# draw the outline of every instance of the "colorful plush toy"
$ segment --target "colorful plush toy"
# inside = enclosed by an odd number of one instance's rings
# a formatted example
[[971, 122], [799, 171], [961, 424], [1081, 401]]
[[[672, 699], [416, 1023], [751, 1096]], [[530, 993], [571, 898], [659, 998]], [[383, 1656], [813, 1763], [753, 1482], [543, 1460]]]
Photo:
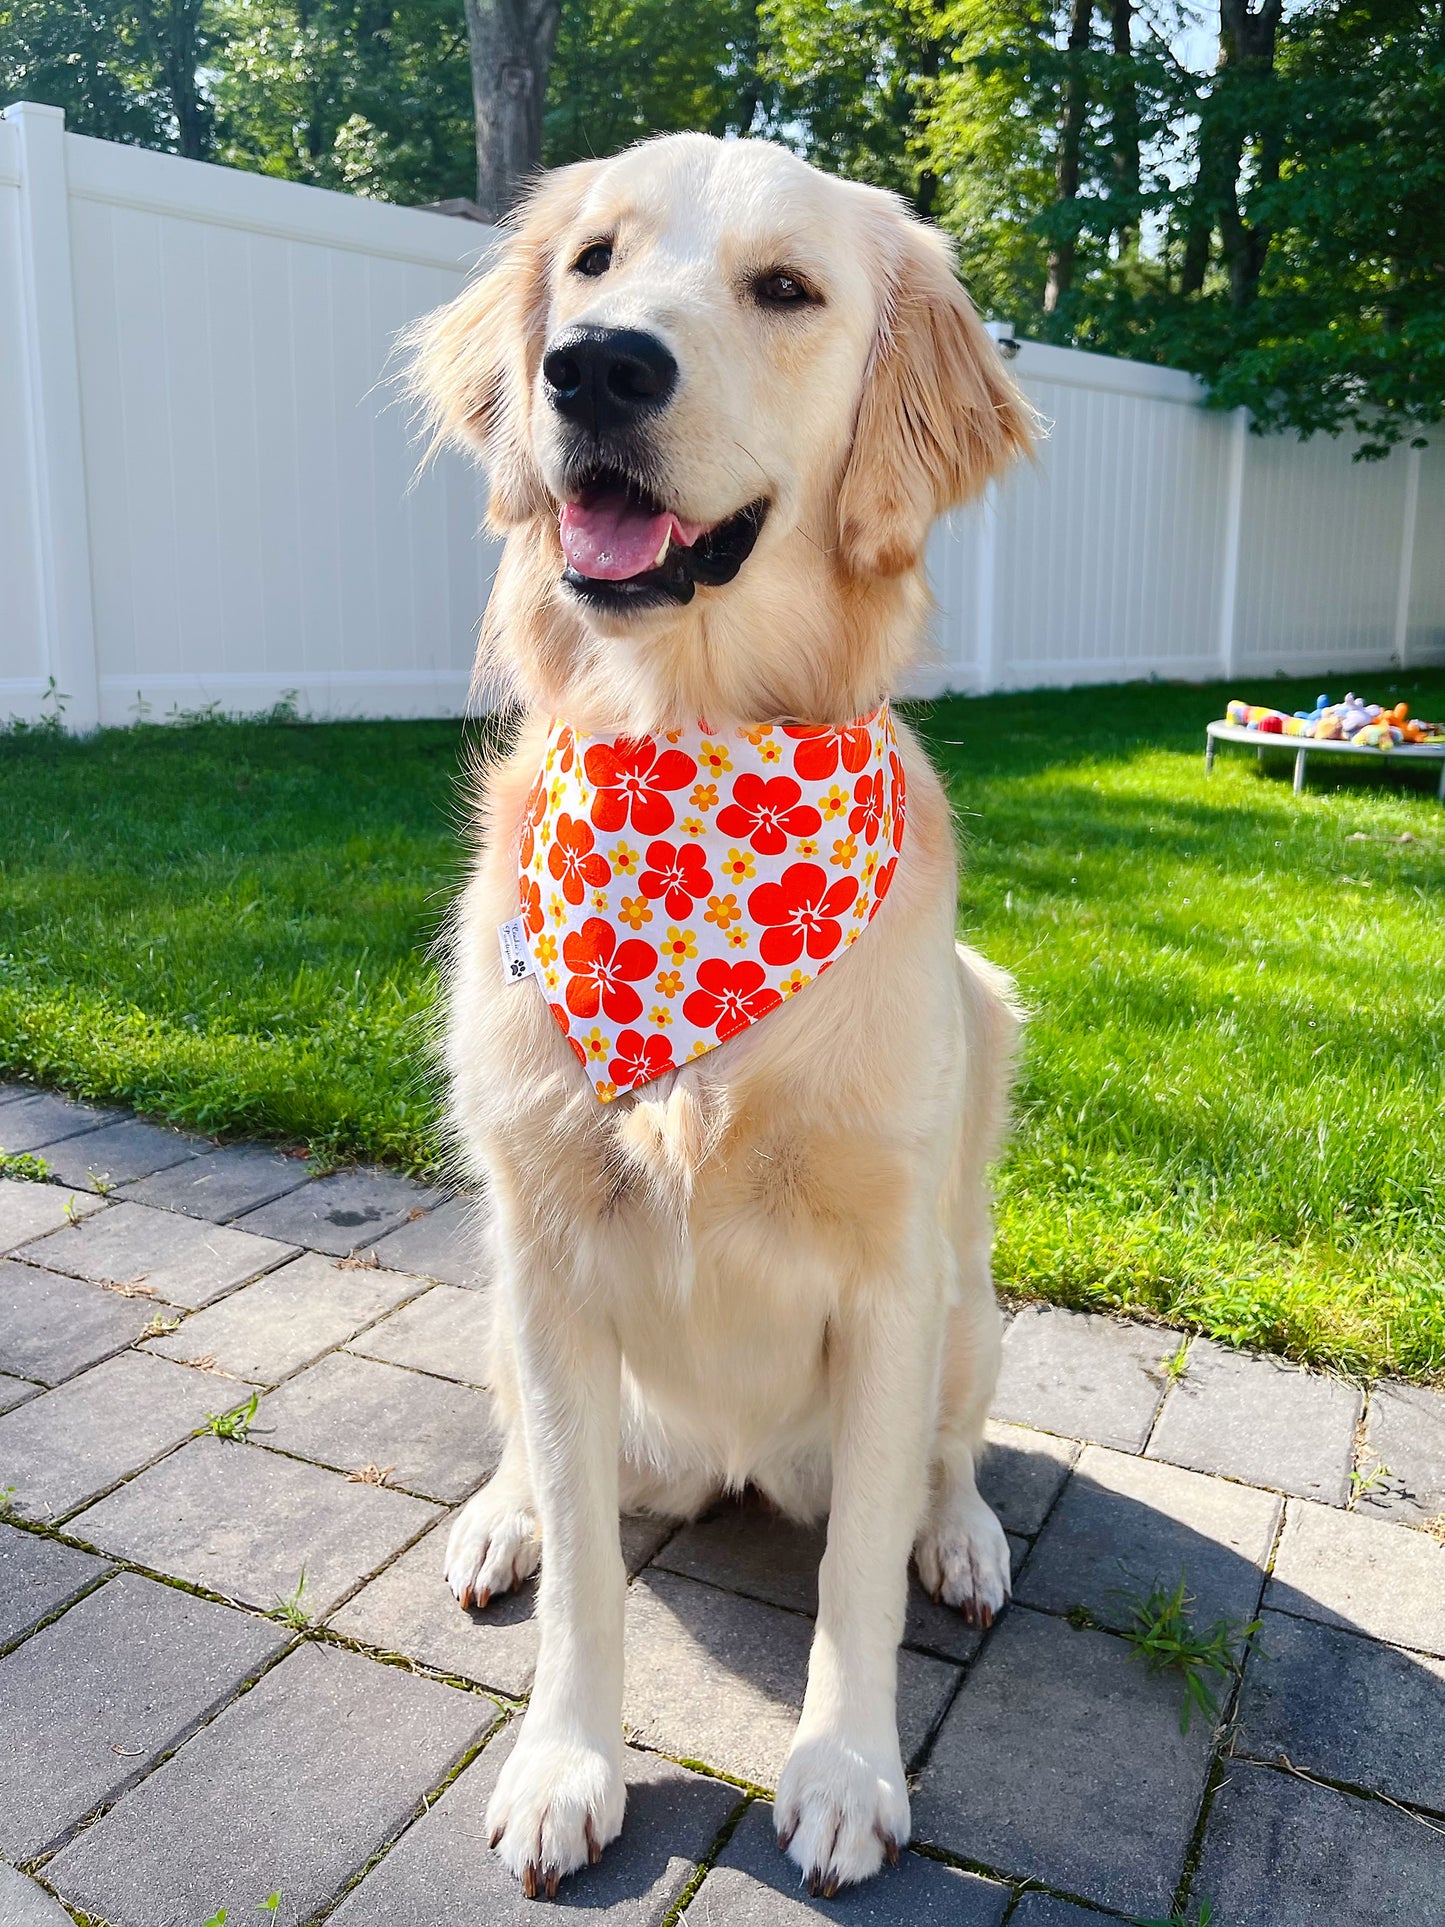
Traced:
[[1445, 743], [1445, 724], [1410, 719], [1408, 705], [1402, 701], [1387, 710], [1378, 704], [1366, 704], [1352, 692], [1348, 692], [1341, 703], [1331, 703], [1326, 694], [1321, 694], [1313, 710], [1291, 714], [1234, 699], [1227, 704], [1226, 718], [1231, 724], [1266, 734], [1348, 743], [1352, 746], [1388, 750], [1402, 743]]

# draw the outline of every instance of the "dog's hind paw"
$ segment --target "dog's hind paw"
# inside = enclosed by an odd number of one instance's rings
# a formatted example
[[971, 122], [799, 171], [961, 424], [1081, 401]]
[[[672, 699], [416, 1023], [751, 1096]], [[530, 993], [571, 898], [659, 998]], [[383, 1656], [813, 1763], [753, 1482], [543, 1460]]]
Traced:
[[935, 1600], [941, 1600], [960, 1610], [968, 1624], [988, 1627], [1007, 1602], [1011, 1591], [1011, 1556], [1005, 1532], [991, 1509], [973, 1488], [965, 1492], [958, 1490], [935, 1506], [917, 1540], [913, 1553], [921, 1583]]
[[585, 1864], [595, 1864], [607, 1844], [620, 1832], [626, 1798], [619, 1747], [609, 1749], [573, 1736], [544, 1732], [531, 1741], [525, 1719], [518, 1743], [503, 1766], [487, 1809], [487, 1840], [521, 1884], [526, 1898], [555, 1898], [559, 1880]]
[[896, 1736], [874, 1744], [853, 1740], [847, 1734], [827, 1732], [796, 1738], [778, 1787], [774, 1816], [780, 1844], [802, 1871], [812, 1895], [831, 1899], [842, 1887], [868, 1879], [886, 1860], [894, 1865], [909, 1837], [911, 1821], [906, 1781]]
[[447, 1543], [444, 1569], [447, 1583], [462, 1607], [485, 1607], [492, 1598], [522, 1584], [537, 1569], [542, 1552], [538, 1520], [530, 1506], [517, 1503], [515, 1495], [497, 1491], [496, 1479], [472, 1497], [454, 1520]]

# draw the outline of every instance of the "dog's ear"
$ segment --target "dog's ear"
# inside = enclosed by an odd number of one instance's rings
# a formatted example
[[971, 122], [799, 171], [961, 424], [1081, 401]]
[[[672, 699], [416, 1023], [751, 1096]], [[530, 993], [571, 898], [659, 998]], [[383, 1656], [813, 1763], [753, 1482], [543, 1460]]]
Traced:
[[1033, 442], [1033, 413], [1005, 372], [999, 353], [954, 273], [951, 249], [939, 232], [894, 214], [887, 223], [895, 251], [837, 505], [839, 561], [851, 576], [898, 575], [920, 562], [930, 526], [939, 513], [971, 497]]
[[596, 165], [588, 161], [543, 176], [507, 224], [491, 264], [453, 301], [422, 319], [404, 340], [407, 390], [429, 443], [428, 455], [449, 444], [482, 456], [490, 482], [489, 519], [499, 530], [513, 527], [549, 509], [547, 494], [532, 451], [529, 416], [531, 391], [545, 344], [549, 277], [556, 238], [569, 226]]

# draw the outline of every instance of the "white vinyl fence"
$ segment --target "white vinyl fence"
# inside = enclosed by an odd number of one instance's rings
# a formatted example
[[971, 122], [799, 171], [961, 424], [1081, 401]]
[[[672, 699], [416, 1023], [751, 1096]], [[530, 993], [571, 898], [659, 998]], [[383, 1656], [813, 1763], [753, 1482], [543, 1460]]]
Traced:
[[[292, 691], [303, 714], [454, 715], [465, 706], [474, 636], [496, 556], [477, 532], [484, 490], [460, 460], [444, 459], [412, 488], [415, 452], [385, 373], [395, 332], [454, 291], [493, 237], [477, 225], [69, 135], [57, 110], [21, 104], [0, 117], [0, 718], [45, 714], [58, 690], [73, 729], [201, 708], [260, 711]], [[938, 607], [935, 658], [917, 688], [978, 690], [1136, 679], [1319, 673], [1445, 660], [1445, 446], [1354, 464], [1346, 441], [1256, 438], [1241, 417], [1207, 413], [1189, 376], [1024, 342], [1013, 369], [1053, 428], [1037, 463], [937, 531], [929, 558]]]

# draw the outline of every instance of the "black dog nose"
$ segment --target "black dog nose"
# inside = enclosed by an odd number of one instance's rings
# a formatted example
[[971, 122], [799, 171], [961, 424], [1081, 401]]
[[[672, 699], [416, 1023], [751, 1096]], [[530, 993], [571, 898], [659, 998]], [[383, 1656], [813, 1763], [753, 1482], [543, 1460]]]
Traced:
[[676, 384], [677, 364], [671, 353], [656, 336], [637, 330], [582, 326], [561, 335], [543, 356], [542, 371], [551, 403], [561, 415], [596, 435], [629, 425], [640, 416], [664, 407]]

